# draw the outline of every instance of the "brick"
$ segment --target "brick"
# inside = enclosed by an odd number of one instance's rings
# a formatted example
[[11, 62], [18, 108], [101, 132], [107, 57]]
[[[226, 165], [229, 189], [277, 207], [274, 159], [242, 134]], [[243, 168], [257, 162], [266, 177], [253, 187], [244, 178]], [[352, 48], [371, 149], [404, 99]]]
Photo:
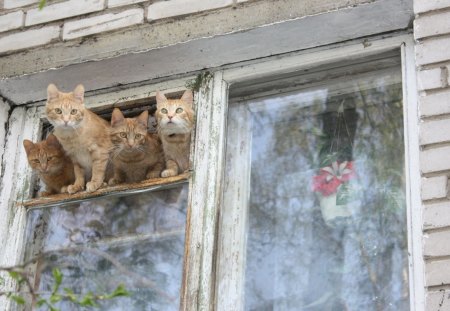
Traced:
[[442, 88], [447, 86], [448, 72], [443, 66], [438, 68], [431, 69], [425, 70], [421, 70], [417, 72], [418, 88], [420, 91], [438, 88]]
[[445, 8], [450, 7], [450, 0], [414, 0], [414, 11], [416, 14], [434, 10], [442, 9]]
[[23, 22], [23, 18], [24, 14], [23, 11], [16, 11], [18, 12], [13, 12], [8, 14], [2, 15], [0, 15], [0, 32], [8, 31], [9, 30], [16, 29], [22, 26]]
[[423, 208], [423, 229], [433, 229], [445, 227], [450, 226], [450, 202], [440, 202], [438, 203], [426, 204]]
[[9, 9], [21, 7], [39, 2], [39, 0], [4, 0], [4, 7], [5, 9]]
[[450, 269], [448, 268], [450, 265], [450, 259], [442, 260], [426, 262], [425, 267], [425, 275], [426, 281], [425, 279], [426, 286], [436, 286], [441, 285], [450, 284]]
[[104, 6], [104, 0], [71, 0], [45, 6], [41, 11], [37, 8], [29, 10], [27, 13], [25, 25], [27, 26], [39, 24], [71, 17], [85, 14], [98, 11], [103, 10]]
[[434, 311], [434, 310], [439, 311], [450, 311], [450, 291], [448, 290], [441, 290], [439, 291], [429, 291], [426, 295], [426, 303], [425, 310]]
[[0, 53], [32, 47], [46, 44], [59, 37], [60, 31], [60, 26], [49, 26], [38, 29], [29, 30], [5, 36], [0, 38]]
[[233, 4], [233, 0], [193, 0], [189, 1], [183, 0], [173, 0], [169, 1], [162, 1], [151, 4], [148, 8], [148, 13], [147, 18], [149, 21], [156, 20], [169, 17], [194, 13], [229, 6]]
[[445, 37], [441, 38], [433, 38], [420, 43], [416, 44], [415, 48], [416, 52], [416, 61], [417, 65], [423, 65], [430, 64], [438, 62], [442, 62], [450, 60], [450, 40]]
[[65, 23], [63, 31], [63, 39], [67, 40], [85, 36], [93, 34], [117, 29], [141, 23], [144, 21], [144, 10], [140, 8], [136, 8], [114, 14], [112, 13], [93, 17]]
[[421, 171], [424, 173], [438, 172], [439, 171], [450, 170], [450, 146], [441, 147], [425, 150], [420, 152], [420, 163]]
[[424, 243], [424, 257], [437, 257], [446, 256], [450, 255], [450, 231], [443, 231], [441, 232], [434, 232], [427, 234], [425, 234], [423, 239]]
[[432, 199], [445, 198], [447, 195], [447, 180], [448, 180], [447, 176], [437, 176], [439, 177], [422, 178], [422, 185], [421, 190], [422, 200], [428, 200]]
[[435, 120], [422, 122], [420, 125], [420, 144], [423, 145], [450, 141], [450, 119], [444, 119], [440, 120]]
[[431, 94], [424, 96], [419, 96], [419, 109], [421, 116], [425, 117], [446, 114], [450, 113], [450, 89], [440, 93]]
[[420, 16], [414, 20], [414, 35], [416, 39], [419, 39], [436, 35], [446, 34], [450, 33], [450, 22], [449, 24], [450, 16], [450, 12], [445, 12], [441, 13], [436, 13], [432, 15]]
[[113, 7], [117, 7], [127, 5], [144, 2], [149, 0], [109, 0], [108, 3], [108, 7], [112, 8]]

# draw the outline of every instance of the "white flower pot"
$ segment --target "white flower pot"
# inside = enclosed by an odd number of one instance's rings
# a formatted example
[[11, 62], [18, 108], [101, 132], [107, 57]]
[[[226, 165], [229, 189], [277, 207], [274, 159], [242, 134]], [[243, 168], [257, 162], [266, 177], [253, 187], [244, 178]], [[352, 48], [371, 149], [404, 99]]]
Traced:
[[346, 218], [351, 216], [351, 212], [347, 204], [341, 205], [336, 205], [336, 200], [337, 194], [333, 194], [329, 196], [319, 196], [320, 205], [322, 216], [327, 225], [329, 225], [338, 218]]

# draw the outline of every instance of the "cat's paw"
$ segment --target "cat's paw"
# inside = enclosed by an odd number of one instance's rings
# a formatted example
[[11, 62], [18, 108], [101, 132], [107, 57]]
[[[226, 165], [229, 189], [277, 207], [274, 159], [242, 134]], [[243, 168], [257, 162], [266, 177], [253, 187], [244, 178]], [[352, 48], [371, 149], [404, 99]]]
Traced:
[[86, 184], [86, 191], [89, 192], [93, 192], [100, 188], [103, 184], [103, 182], [99, 182], [91, 181]]
[[161, 177], [169, 177], [176, 176], [177, 174], [177, 172], [175, 170], [171, 169], [167, 169], [165, 170], [161, 173]]
[[60, 193], [68, 193], [68, 187], [67, 186], [63, 186], [60, 191]]
[[160, 171], [150, 171], [152, 172], [148, 172], [146, 176], [146, 179], [150, 179], [159, 178], [160, 176]]
[[40, 197], [46, 197], [52, 195], [53, 193], [49, 191], [41, 191], [43, 192], [39, 192], [38, 195]]
[[109, 186], [113, 186], [118, 184], [119, 183], [115, 178], [111, 178], [110, 180], [109, 178], [108, 184]]
[[74, 185], [70, 185], [67, 187], [67, 191], [69, 194], [73, 194], [83, 190], [85, 188], [81, 185], [77, 184], [72, 184]]

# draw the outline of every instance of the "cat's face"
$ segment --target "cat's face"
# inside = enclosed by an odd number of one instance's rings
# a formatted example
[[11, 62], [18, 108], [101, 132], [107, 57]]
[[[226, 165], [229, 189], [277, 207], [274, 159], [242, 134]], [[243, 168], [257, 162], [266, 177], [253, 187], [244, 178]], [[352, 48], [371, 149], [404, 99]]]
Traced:
[[60, 172], [64, 166], [67, 159], [63, 150], [56, 137], [51, 133], [46, 140], [36, 143], [34, 143], [28, 140], [24, 140], [23, 143], [27, 155], [28, 161], [33, 170], [35, 170], [41, 174], [54, 174]]
[[77, 128], [81, 123], [84, 117], [85, 110], [84, 103], [84, 88], [82, 85], [78, 85], [73, 92], [65, 93], [59, 91], [54, 84], [49, 84], [47, 91], [47, 97], [46, 110], [47, 118], [54, 127], [68, 128]]
[[162, 133], [167, 135], [174, 134], [184, 134], [189, 133], [192, 129], [193, 125], [194, 113], [192, 108], [193, 100], [193, 95], [191, 91], [187, 89], [180, 100], [167, 99], [162, 93], [158, 92], [156, 96], [157, 104], [157, 109], [155, 113], [159, 128]]
[[111, 122], [111, 132], [110, 137], [116, 151], [123, 151], [127, 152], [137, 150], [143, 151], [142, 148], [146, 141], [147, 137], [148, 111], [143, 111], [137, 118], [125, 118], [121, 111], [117, 108], [115, 108], [112, 115]]

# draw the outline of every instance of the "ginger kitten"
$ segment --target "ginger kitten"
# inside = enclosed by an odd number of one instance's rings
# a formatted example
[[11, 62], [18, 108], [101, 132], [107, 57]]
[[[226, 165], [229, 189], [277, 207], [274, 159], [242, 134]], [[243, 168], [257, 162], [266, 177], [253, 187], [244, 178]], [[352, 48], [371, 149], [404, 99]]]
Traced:
[[121, 111], [117, 107], [113, 111], [111, 121], [111, 132], [110, 136], [113, 144], [112, 159], [114, 170], [114, 177], [109, 180], [108, 184], [112, 185], [124, 182], [131, 183], [153, 178], [159, 177], [164, 167], [164, 158], [161, 143], [157, 135], [148, 133], [147, 131], [148, 123], [148, 111], [143, 111], [137, 118], [125, 118]]
[[[49, 121], [54, 127], [54, 134], [58, 139], [66, 152], [73, 161], [75, 174], [75, 182], [68, 186], [67, 191], [72, 194], [82, 190], [86, 187], [86, 191], [91, 192], [96, 190], [102, 186], [104, 182], [106, 169], [112, 144], [109, 135], [109, 123], [86, 108], [84, 104], [84, 86], [78, 85], [73, 92], [67, 93], [60, 92], [54, 84], [50, 84], [47, 89], [48, 97], [46, 105], [46, 114]], [[90, 178], [90, 181], [85, 184], [85, 180]]]
[[157, 109], [155, 113], [158, 125], [157, 130], [162, 142], [166, 164], [166, 168], [161, 174], [162, 177], [168, 177], [177, 175], [189, 169], [189, 157], [191, 136], [191, 132], [194, 124], [193, 99], [193, 94], [191, 90], [186, 90], [181, 98], [175, 100], [166, 98], [164, 94], [157, 92], [156, 96], [157, 104]]
[[37, 172], [40, 178], [46, 186], [46, 191], [39, 192], [39, 196], [45, 196], [67, 192], [67, 186], [74, 182], [75, 178], [74, 173], [74, 168], [72, 162], [65, 152], [55, 136], [51, 133], [47, 138], [47, 139], [37, 143], [34, 143], [29, 140], [24, 140], [23, 144], [27, 155], [28, 161], [32, 169]]

